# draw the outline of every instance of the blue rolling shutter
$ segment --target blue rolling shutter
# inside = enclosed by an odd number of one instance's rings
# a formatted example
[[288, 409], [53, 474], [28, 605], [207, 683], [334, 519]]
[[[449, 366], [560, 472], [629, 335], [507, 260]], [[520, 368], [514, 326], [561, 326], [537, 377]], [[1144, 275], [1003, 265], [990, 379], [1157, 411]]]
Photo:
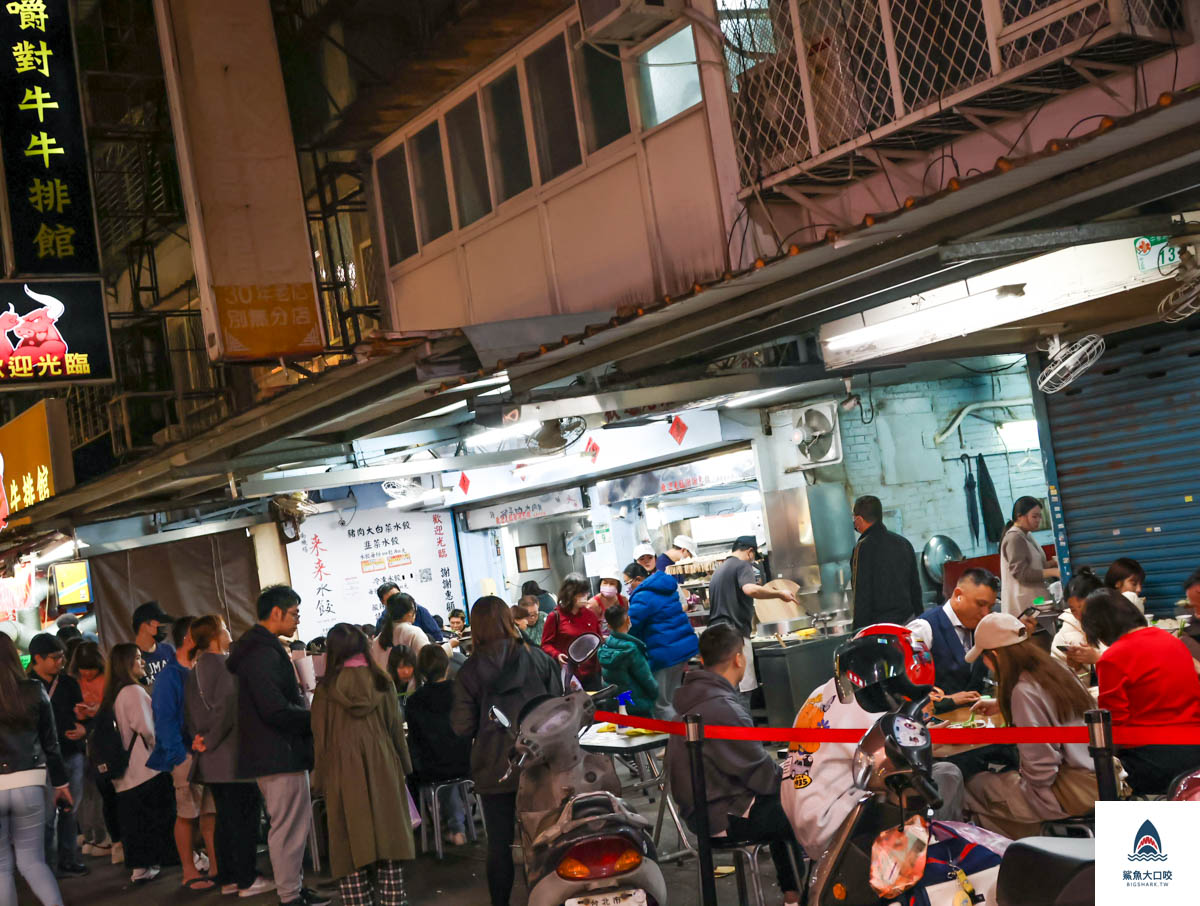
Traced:
[[1147, 609], [1167, 613], [1182, 596], [1182, 581], [1200, 565], [1200, 323], [1112, 337], [1102, 360], [1065, 390], [1046, 398], [1051, 437], [1072, 569], [1090, 565], [1101, 576], [1114, 559], [1124, 556], [1136, 559], [1146, 571]]

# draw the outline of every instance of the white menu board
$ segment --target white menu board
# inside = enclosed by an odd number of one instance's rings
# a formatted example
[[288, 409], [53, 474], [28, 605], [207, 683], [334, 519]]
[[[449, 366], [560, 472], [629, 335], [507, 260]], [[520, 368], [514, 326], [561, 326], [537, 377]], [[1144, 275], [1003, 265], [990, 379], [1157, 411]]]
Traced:
[[287, 546], [292, 585], [302, 598], [300, 638], [306, 640], [325, 635], [337, 622], [374, 623], [382, 609], [375, 590], [386, 582], [393, 582], [433, 613], [445, 616], [453, 608], [466, 606], [451, 513], [400, 512], [387, 507], [317, 514], [303, 521], [299, 540]]

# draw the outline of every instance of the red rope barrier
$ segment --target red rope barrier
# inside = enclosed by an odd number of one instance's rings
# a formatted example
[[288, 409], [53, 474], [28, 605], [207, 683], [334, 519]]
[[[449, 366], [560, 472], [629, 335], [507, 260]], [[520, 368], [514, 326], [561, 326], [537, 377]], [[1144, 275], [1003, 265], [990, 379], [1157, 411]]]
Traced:
[[[941, 745], [1030, 744], [1088, 744], [1087, 727], [1008, 727], [1004, 728], [931, 728], [930, 733], [933, 743]], [[704, 738], [777, 742], [858, 743], [869, 729], [781, 728], [754, 728], [713, 725], [705, 725]], [[1115, 745], [1129, 747], [1148, 745], [1200, 745], [1200, 726], [1155, 726], [1117, 725], [1113, 730]], [[595, 717], [597, 721], [608, 722], [680, 736], [684, 736], [684, 724], [597, 710]]]

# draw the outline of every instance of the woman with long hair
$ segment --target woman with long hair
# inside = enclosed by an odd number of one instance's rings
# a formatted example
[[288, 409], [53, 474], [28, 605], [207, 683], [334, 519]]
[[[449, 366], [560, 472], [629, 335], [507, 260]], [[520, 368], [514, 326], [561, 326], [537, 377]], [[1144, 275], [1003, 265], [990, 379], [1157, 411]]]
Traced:
[[[1200, 682], [1185, 643], [1164, 630], [1147, 626], [1144, 615], [1124, 595], [1112, 588], [1103, 588], [1089, 595], [1083, 612], [1082, 627], [1092, 647], [1107, 646], [1096, 663], [1100, 707], [1111, 712], [1113, 725], [1130, 724], [1149, 727], [1200, 724]], [[1172, 780], [1180, 773], [1200, 767], [1200, 745], [1147, 745], [1121, 748], [1116, 752], [1128, 775], [1128, 783], [1136, 794], [1157, 795], [1165, 793]]]
[[561, 672], [550, 655], [529, 643], [515, 627], [508, 603], [495, 596], [485, 596], [477, 600], [470, 611], [474, 646], [471, 654], [455, 677], [450, 725], [458, 736], [473, 739], [470, 756], [471, 776], [482, 803], [487, 834], [487, 879], [492, 906], [509, 906], [515, 874], [510, 850], [514, 840], [518, 771], [502, 780], [508, 769], [509, 738], [504, 728], [490, 718], [490, 709], [495, 706], [515, 722], [522, 707], [535, 696], [562, 694]]
[[18, 870], [43, 906], [62, 906], [63, 900], [53, 873], [46, 862], [44, 853], [45, 795], [48, 773], [56, 803], [70, 807], [72, 803], [68, 787], [68, 772], [60, 752], [51, 704], [40, 681], [25, 676], [15, 642], [6, 634], [0, 632], [0, 904], [17, 904], [14, 869]]
[[369, 656], [368, 638], [357, 626], [339, 622], [328, 633], [326, 671], [315, 692], [312, 706], [315, 764], [312, 789], [325, 795], [330, 846], [330, 871], [338, 879], [343, 902], [403, 906], [407, 903], [400, 862], [416, 857], [405, 780], [412, 768], [393, 683]]
[[[86, 766], [81, 797], [76, 809], [78, 831], [83, 837], [82, 852], [84, 856], [103, 857], [113, 855], [114, 841], [119, 841], [119, 827], [116, 817], [116, 795], [111, 783], [99, 777]], [[106, 662], [97, 642], [82, 641], [75, 648], [67, 666], [67, 673], [79, 682], [83, 701], [84, 726], [97, 713], [103, 696]]]
[[386, 670], [389, 655], [393, 648], [403, 646], [411, 650], [415, 658], [423, 648], [430, 643], [430, 637], [414, 623], [417, 615], [417, 604], [412, 596], [402, 591], [390, 596], [385, 605], [385, 611], [379, 634], [370, 645], [369, 653], [377, 666], [382, 670]]
[[1147, 575], [1137, 560], [1125, 557], [1115, 559], [1106, 572], [1104, 579], [1104, 586], [1114, 590], [1126, 597], [1140, 612], [1145, 613], [1145, 600], [1142, 596], [1142, 590]]
[[1101, 581], [1090, 568], [1085, 566], [1076, 571], [1067, 585], [1065, 592], [1067, 608], [1060, 616], [1061, 626], [1052, 641], [1050, 655], [1066, 664], [1075, 671], [1076, 675], [1089, 686], [1092, 667], [1099, 658], [1100, 652], [1088, 645], [1081, 623], [1086, 600], [1091, 593], [1103, 587]]
[[[560, 590], [557, 608], [546, 618], [541, 645], [544, 651], [563, 665], [567, 665], [569, 648], [574, 641], [584, 634], [602, 635], [597, 615], [588, 605], [591, 590], [585, 580], [567, 578]], [[577, 668], [577, 675], [584, 688], [594, 690], [600, 688], [601, 676], [598, 658], [594, 655]]]
[[[981, 772], [967, 782], [967, 806], [981, 825], [1014, 839], [1039, 834], [1042, 822], [1091, 813], [1099, 795], [1092, 760], [1085, 744], [1018, 744], [1019, 770], [1001, 773]], [[1024, 624], [1011, 614], [995, 613], [985, 616], [974, 632], [975, 645], [965, 656], [969, 664], [981, 658], [998, 680], [997, 698], [990, 706], [975, 706], [984, 713], [1000, 713], [1008, 726], [1035, 727], [1084, 726], [1084, 713], [1095, 706], [1090, 694], [1065, 666], [1053, 660], [1030, 636]]]
[[274, 883], [258, 874], [256, 862], [261, 799], [258, 787], [254, 781], [239, 778], [237, 767], [237, 721], [239, 690], [236, 677], [228, 670], [226, 662], [232, 639], [221, 614], [199, 617], [191, 623], [190, 632], [195, 647], [192, 652], [193, 666], [184, 689], [187, 736], [194, 755], [191, 782], [207, 785], [216, 805], [215, 846], [216, 880], [223, 894], [244, 893], [247, 897], [274, 889]]
[[145, 676], [145, 665], [141, 651], [135, 643], [120, 643], [111, 648], [100, 714], [112, 711], [129, 759], [128, 766], [122, 776], [114, 780], [125, 864], [132, 869], [131, 880], [135, 883], [149, 882], [159, 875], [163, 862], [169, 860], [174, 852], [175, 795], [172, 774], [153, 770], [146, 763], [155, 747], [155, 732], [150, 695], [140, 683]]
[[1038, 598], [1047, 596], [1046, 580], [1060, 577], [1060, 572], [1057, 563], [1053, 558], [1047, 559], [1043, 550], [1032, 537], [1032, 533], [1041, 529], [1043, 512], [1041, 501], [1031, 496], [1022, 496], [1014, 502], [1012, 518], [1005, 527], [1000, 545], [1001, 611], [1017, 617]]

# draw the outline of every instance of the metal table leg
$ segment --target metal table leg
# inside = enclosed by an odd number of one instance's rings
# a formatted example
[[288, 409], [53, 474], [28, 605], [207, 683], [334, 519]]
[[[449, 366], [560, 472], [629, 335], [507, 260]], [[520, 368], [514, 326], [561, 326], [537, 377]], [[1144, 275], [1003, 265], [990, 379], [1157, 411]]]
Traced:
[[664, 854], [660, 852], [658, 858], [659, 862], [681, 861], [686, 858], [696, 856], [697, 852], [690, 842], [685, 826], [669, 793], [669, 775], [658, 770], [654, 757], [647, 757], [650, 771], [663, 792], [659, 804], [653, 838], [655, 845], [659, 846], [664, 818], [664, 811], [669, 813], [677, 833], [681, 848], [674, 852]]

